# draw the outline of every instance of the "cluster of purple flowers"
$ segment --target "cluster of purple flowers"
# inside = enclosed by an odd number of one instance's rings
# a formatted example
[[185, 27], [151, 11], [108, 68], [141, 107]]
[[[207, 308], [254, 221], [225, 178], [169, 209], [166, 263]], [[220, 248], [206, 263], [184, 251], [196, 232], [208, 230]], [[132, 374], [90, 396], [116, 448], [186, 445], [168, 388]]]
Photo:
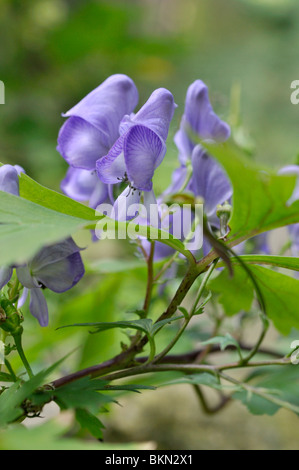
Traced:
[[[61, 186], [66, 195], [78, 201], [88, 201], [92, 209], [104, 203], [112, 203], [117, 220], [129, 220], [127, 208], [142, 201], [145, 207], [155, 204], [160, 217], [160, 225], [163, 229], [162, 205], [172, 195], [182, 191], [191, 194], [194, 200], [202, 199], [206, 217], [211, 230], [220, 230], [220, 223], [217, 214], [217, 206], [231, 201], [232, 189], [228, 178], [221, 166], [210, 156], [199, 142], [224, 142], [230, 137], [230, 127], [215, 114], [209, 100], [207, 87], [200, 79], [193, 82], [187, 90], [184, 113], [174, 140], [178, 150], [179, 167], [173, 173], [171, 185], [156, 200], [152, 180], [156, 169], [162, 162], [166, 152], [166, 141], [176, 106], [172, 93], [163, 87], [155, 90], [139, 110], [134, 112], [138, 102], [138, 92], [134, 83], [128, 76], [119, 74], [110, 77], [62, 116], [67, 118], [59, 132], [57, 149], [68, 164], [69, 168]], [[0, 268], [0, 290], [9, 282], [15, 268], [18, 279], [24, 288], [18, 303], [21, 307], [30, 291], [30, 310], [43, 327], [48, 324], [48, 309], [42, 290], [48, 288], [55, 292], [64, 292], [73, 287], [83, 277], [84, 269], [79, 249], [73, 240], [70, 238], [54, 245], [45, 247], [26, 265]], [[20, 166], [3, 165], [0, 169], [0, 190], [19, 196], [19, 174], [24, 171]], [[293, 242], [294, 254], [298, 254], [299, 224], [289, 227]], [[167, 257], [171, 252], [170, 248], [157, 242], [155, 252], [155, 258]], [[281, 173], [299, 173], [299, 166], [282, 168]], [[268, 252], [268, 247], [264, 235], [260, 239], [262, 251]], [[208, 241], [203, 242], [203, 254], [207, 253], [210, 248]], [[292, 199], [299, 199], [298, 184]], [[143, 239], [144, 249], [148, 248], [147, 241]], [[181, 213], [172, 217], [181, 220]]]
[[[220, 226], [216, 213], [217, 205], [229, 200], [232, 194], [231, 186], [225, 173], [218, 163], [208, 155], [202, 146], [193, 142], [192, 133], [202, 140], [212, 142], [224, 142], [230, 135], [230, 127], [218, 117], [213, 110], [209, 100], [207, 87], [201, 80], [197, 80], [188, 88], [184, 112], [179, 130], [175, 136], [175, 142], [178, 148], [180, 167], [174, 172], [172, 184], [157, 200], [153, 192], [152, 179], [156, 168], [161, 164], [166, 152], [166, 141], [170, 125], [176, 106], [172, 93], [164, 88], [155, 90], [144, 105], [135, 114], [133, 113], [138, 101], [138, 91], [133, 81], [125, 75], [115, 75], [110, 77], [63, 116], [68, 118], [60, 130], [58, 141], [58, 150], [70, 166], [66, 176], [62, 183], [62, 189], [69, 196], [80, 201], [88, 200], [91, 207], [95, 208], [100, 204], [107, 202], [114, 204], [114, 212], [118, 220], [128, 220], [127, 209], [133, 204], [138, 204], [142, 197], [143, 205], [147, 208], [151, 204], [162, 204], [163, 197], [180, 190], [188, 174], [188, 167], [192, 167], [192, 173], [186, 184], [185, 190], [203, 199], [209, 222], [216, 227]], [[167, 255], [169, 250], [159, 243], [156, 250], [162, 255]], [[125, 183], [127, 187], [118, 195], [120, 183]]]

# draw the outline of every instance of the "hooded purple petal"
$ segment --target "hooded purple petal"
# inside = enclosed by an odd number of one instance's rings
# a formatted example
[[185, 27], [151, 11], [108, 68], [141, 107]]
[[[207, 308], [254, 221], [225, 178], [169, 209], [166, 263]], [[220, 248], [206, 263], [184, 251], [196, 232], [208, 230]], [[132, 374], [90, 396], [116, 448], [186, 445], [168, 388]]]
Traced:
[[48, 266], [52, 264], [60, 261], [75, 253], [79, 253], [80, 249], [73, 240], [72, 238], [68, 238], [68, 239], [56, 244], [48, 246], [40, 250], [34, 257], [29, 264], [30, 270], [33, 276], [41, 269]]
[[119, 126], [122, 119], [125, 115], [132, 112], [137, 104], [138, 100], [138, 92], [135, 85], [131, 79], [125, 75], [112, 75], [64, 115], [69, 118], [59, 132], [57, 149], [71, 166], [93, 170], [95, 166], [97, 159], [107, 154], [109, 150], [119, 136]]
[[30, 290], [30, 302], [29, 309], [31, 313], [39, 322], [42, 327], [44, 327], [48, 325], [48, 309], [46, 301], [42, 291], [40, 288], [34, 288]]
[[128, 180], [131, 185], [135, 188], [146, 191], [150, 191], [152, 187], [152, 179], [155, 169], [162, 162], [166, 150], [165, 143], [168, 133], [170, 122], [173, 116], [175, 105], [172, 94], [163, 87], [154, 91], [148, 100], [136, 115], [127, 115], [122, 121], [120, 128], [121, 137], [117, 141], [106, 156], [98, 160], [96, 167], [100, 179], [105, 183], [114, 184], [122, 180]]
[[91, 92], [76, 105], [63, 115], [66, 117], [74, 116], [82, 118], [107, 135], [110, 141], [110, 147], [119, 136], [119, 125], [122, 119], [126, 114], [130, 114], [134, 109], [138, 102], [138, 91], [133, 81], [128, 76], [121, 74], [117, 74], [109, 77], [104, 82]]
[[230, 134], [230, 129], [229, 125], [220, 119], [214, 112], [209, 100], [208, 89], [206, 85], [200, 80], [197, 80], [189, 86], [186, 97], [185, 108], [185, 112], [182, 119], [180, 128], [175, 137], [175, 142], [178, 147], [180, 154], [180, 159], [181, 163], [185, 163], [188, 158], [190, 158], [192, 150], [195, 144], [189, 136], [188, 132], [193, 132], [198, 135], [201, 139], [210, 141], [223, 142], [229, 138]]
[[58, 150], [70, 165], [75, 167], [93, 170], [98, 159], [108, 153], [109, 149], [119, 137], [119, 128], [120, 122], [124, 115], [132, 112], [138, 101], [138, 92], [132, 80], [125, 75], [113, 75], [106, 80], [71, 109], [64, 116], [69, 118], [60, 130], [58, 140]]
[[215, 141], [218, 142], [223, 142], [229, 138], [230, 134], [230, 129], [229, 125], [220, 119], [214, 112], [209, 100], [208, 89], [206, 85], [200, 80], [196, 80], [189, 88], [187, 92], [186, 101], [185, 114], [184, 118], [187, 125], [189, 124], [192, 130], [198, 134], [202, 139]]
[[232, 193], [232, 189], [229, 180], [221, 166], [213, 158], [208, 155], [202, 147], [196, 146], [192, 154], [193, 175], [190, 183], [190, 187], [196, 196], [201, 196], [204, 200], [204, 211], [208, 216], [214, 214], [218, 204], [221, 204], [230, 199]]
[[84, 274], [84, 266], [80, 255], [78, 252], [70, 255], [58, 261], [45, 265], [39, 269], [34, 269], [34, 277], [44, 286], [57, 293], [61, 293], [70, 289], [77, 284]]
[[128, 178], [132, 186], [140, 190], [149, 191], [152, 189], [152, 176], [153, 178], [155, 168], [161, 163], [166, 151], [166, 147], [164, 143], [157, 134], [150, 129], [144, 126], [137, 125], [131, 128], [126, 135], [124, 143], [124, 157], [126, 165]]
[[8, 283], [12, 276], [13, 269], [10, 267], [0, 267], [0, 290]]
[[47, 287], [54, 292], [63, 292], [71, 288], [81, 279], [84, 274], [84, 266], [77, 246], [73, 240], [70, 238], [63, 242], [43, 248], [31, 261], [28, 265], [17, 268], [17, 275], [19, 280], [23, 286], [30, 289], [35, 288]]
[[159, 88], [153, 92], [147, 101], [135, 115], [127, 116], [122, 120], [120, 127], [120, 132], [123, 133], [127, 131], [132, 125], [139, 124], [148, 127], [165, 141], [167, 137], [170, 123], [173, 117], [174, 111], [176, 107], [173, 96], [170, 91], [164, 88]]
[[0, 168], [0, 191], [3, 191], [14, 195], [19, 196], [19, 184], [18, 173], [17, 169], [13, 166], [8, 164], [1, 167]]

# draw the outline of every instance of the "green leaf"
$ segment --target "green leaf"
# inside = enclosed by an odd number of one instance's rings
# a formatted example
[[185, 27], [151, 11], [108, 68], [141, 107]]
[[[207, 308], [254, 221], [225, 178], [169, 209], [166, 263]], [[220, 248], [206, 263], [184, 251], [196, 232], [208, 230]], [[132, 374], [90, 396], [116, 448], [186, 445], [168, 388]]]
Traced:
[[139, 320], [124, 321], [110, 322], [100, 322], [80, 323], [72, 324], [63, 326], [58, 328], [59, 329], [71, 327], [94, 327], [95, 329], [94, 333], [100, 332], [114, 328], [135, 329], [141, 331], [148, 334], [151, 330], [152, 324], [152, 320], [148, 319], [141, 319]]
[[21, 197], [49, 209], [68, 215], [90, 221], [98, 219], [97, 218], [94, 210], [66, 196], [41, 185], [32, 179], [27, 174], [22, 173], [19, 178], [20, 194]]
[[0, 265], [19, 264], [28, 261], [40, 249], [45, 245], [54, 243], [68, 237], [83, 227], [86, 223], [82, 219], [60, 213], [36, 204], [22, 198], [0, 191]]
[[192, 374], [180, 377], [176, 379], [159, 384], [159, 387], [162, 387], [172, 385], [188, 384], [195, 385], [204, 385], [212, 388], [218, 390], [223, 390], [229, 388], [235, 390], [239, 390], [239, 386], [225, 386], [220, 383], [219, 379], [216, 375], [203, 372], [204, 373]]
[[100, 420], [94, 415], [84, 409], [77, 409], [75, 413], [75, 416], [77, 421], [83, 429], [87, 429], [90, 433], [92, 435], [96, 438], [98, 439], [102, 439], [103, 435], [102, 430], [104, 426]]
[[85, 409], [94, 415], [107, 404], [115, 401], [112, 397], [106, 394], [99, 393], [99, 390], [105, 390], [104, 385], [106, 383], [99, 379], [92, 379], [89, 377], [83, 377], [82, 379], [69, 383], [51, 392], [57, 404], [63, 409], [75, 409], [79, 408]]
[[288, 334], [293, 327], [299, 329], [299, 313], [298, 309], [299, 301], [299, 280], [293, 278], [287, 275], [259, 266], [252, 266], [250, 268], [258, 283], [262, 292], [265, 303], [267, 315], [273, 322], [276, 328], [284, 334]]
[[60, 329], [70, 327], [92, 327], [96, 329], [91, 333], [97, 333], [108, 330], [113, 328], [130, 329], [135, 329], [141, 331], [150, 336], [153, 336], [159, 329], [167, 324], [182, 318], [184, 318], [183, 314], [182, 316], [172, 318], [160, 321], [155, 323], [150, 319], [142, 319], [126, 321], [108, 322], [100, 322], [80, 323], [67, 325], [57, 328]]
[[250, 310], [254, 296], [253, 286], [251, 281], [246, 272], [239, 266], [235, 267], [233, 277], [231, 277], [226, 269], [221, 272], [218, 276], [210, 280], [207, 287], [214, 292], [219, 294], [219, 303], [223, 306], [225, 313], [229, 316], [236, 314], [243, 310], [248, 311]]
[[[299, 302], [299, 280], [293, 278], [287, 275], [269, 269], [261, 266], [250, 265], [251, 272], [259, 286], [265, 304], [266, 314], [273, 322], [276, 328], [283, 334], [288, 334], [293, 327], [299, 329], [299, 312], [298, 308]], [[222, 271], [220, 275], [209, 283], [211, 290], [220, 294], [219, 301], [223, 306], [226, 314], [231, 315], [239, 312], [243, 310], [247, 311], [250, 309], [253, 298], [253, 288], [249, 278], [241, 266], [235, 266], [233, 279], [229, 277], [227, 270]]]
[[233, 241], [238, 239], [239, 242], [260, 233], [279, 227], [291, 224], [299, 221], [299, 200], [290, 205], [288, 203], [294, 189], [296, 176], [278, 175], [270, 169], [255, 165], [255, 163], [243, 156], [239, 150], [231, 144], [227, 143], [220, 145], [211, 145], [203, 143], [209, 153], [219, 161], [226, 171], [231, 181], [233, 188], [233, 211], [231, 219], [229, 223], [231, 230], [229, 237], [229, 241]]
[[20, 407], [22, 403], [25, 399], [29, 399], [36, 389], [42, 385], [47, 377], [70, 355], [68, 354], [45, 370], [40, 372], [27, 381], [23, 382], [19, 381], [14, 383], [10, 388], [5, 390], [0, 396], [0, 426], [3, 426], [15, 420], [23, 415], [23, 411]]
[[[299, 271], [299, 257], [272, 256], [274, 255], [240, 255], [239, 257], [247, 264], [251, 264], [266, 265], [288, 269], [296, 271]], [[238, 258], [231, 257], [231, 264], [239, 264]], [[218, 264], [223, 266], [223, 263]]]
[[140, 390], [154, 390], [157, 388], [154, 386], [145, 385], [139, 384], [125, 384], [121, 385], [106, 385], [104, 389], [106, 390], [123, 391], [130, 391], [138, 393], [140, 393]]
[[234, 338], [228, 333], [227, 332], [225, 336], [216, 336], [212, 338], [205, 341], [201, 342], [201, 345], [206, 345], [213, 344], [211, 345], [218, 344], [219, 344], [221, 351], [225, 350], [228, 346], [235, 346], [241, 358], [241, 351], [240, 346], [237, 340]]
[[[251, 413], [259, 415], [264, 414], [272, 415], [280, 408], [285, 408], [299, 414], [299, 399], [298, 395], [299, 375], [298, 368], [293, 365], [287, 365], [283, 366], [274, 366], [269, 369], [269, 366], [257, 369], [248, 376], [246, 383], [254, 382], [254, 387], [251, 387], [249, 394], [246, 390], [239, 391], [233, 395], [233, 398], [241, 400]], [[261, 393], [265, 396], [258, 395], [254, 392]]]
[[245, 390], [241, 390], [233, 393], [233, 398], [241, 401], [253, 415], [262, 415], [266, 414], [267, 415], [272, 416], [279, 410], [280, 406], [264, 398], [253, 393], [249, 393]]

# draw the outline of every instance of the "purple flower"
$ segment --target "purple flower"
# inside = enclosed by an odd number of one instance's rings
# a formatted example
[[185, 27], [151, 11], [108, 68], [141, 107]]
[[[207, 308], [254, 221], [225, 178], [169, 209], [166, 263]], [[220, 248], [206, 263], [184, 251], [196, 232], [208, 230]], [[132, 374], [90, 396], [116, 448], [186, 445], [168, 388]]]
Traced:
[[197, 80], [188, 87], [185, 104], [185, 112], [182, 118], [180, 128], [176, 134], [174, 139], [179, 151], [179, 161], [184, 165], [187, 161], [191, 159], [192, 152], [196, 144], [189, 135], [189, 132], [193, 133], [203, 140], [211, 142], [224, 142], [230, 137], [230, 128], [228, 124], [221, 120], [214, 112], [209, 100], [208, 88], [201, 80]]
[[48, 288], [54, 292], [59, 293], [65, 292], [77, 284], [84, 274], [84, 266], [80, 254], [80, 250], [72, 239], [68, 238], [67, 240], [44, 248], [25, 266], [17, 267], [16, 271], [18, 279], [24, 287], [23, 295], [19, 300], [18, 308], [23, 305], [30, 290], [30, 311], [33, 316], [38, 319], [41, 326], [48, 326], [48, 310], [46, 302], [41, 289]]
[[119, 126], [122, 119], [125, 115], [131, 113], [137, 105], [138, 99], [138, 91], [133, 81], [126, 75], [117, 74], [110, 77], [66, 113], [62, 115], [68, 118], [60, 130], [58, 138], [58, 145], [57, 149], [70, 166], [94, 171], [97, 160], [102, 156], [106, 155], [119, 136]]
[[[224, 172], [216, 161], [210, 157], [207, 160], [204, 156], [205, 152], [201, 146], [192, 140], [191, 133], [203, 140], [210, 142], [223, 142], [229, 138], [230, 134], [230, 127], [215, 114], [209, 100], [208, 88], [201, 80], [197, 80], [188, 87], [185, 104], [185, 111], [181, 121], [180, 128], [176, 134], [174, 140], [179, 152], [179, 160], [181, 165], [174, 173], [172, 183], [166, 193], [176, 192], [180, 191], [187, 177], [187, 167], [191, 164], [193, 168], [193, 174], [192, 181], [186, 188], [190, 190], [194, 190], [195, 194], [205, 198], [206, 208], [210, 213], [212, 204], [214, 205], [211, 199], [215, 199], [216, 204], [223, 203], [227, 197], [228, 180]], [[217, 195], [212, 196], [212, 192], [216, 187], [215, 183], [212, 188], [211, 183], [215, 175], [217, 175], [217, 181], [221, 183], [219, 188], [217, 188]], [[205, 182], [206, 177], [210, 172], [211, 174]], [[204, 177], [200, 176], [203, 171]], [[221, 194], [223, 191], [223, 198]]]
[[[196, 144], [192, 139], [190, 132], [197, 136], [203, 140], [211, 142], [222, 142], [228, 139], [230, 132], [230, 127], [217, 116], [213, 110], [209, 100], [207, 87], [201, 80], [197, 80], [188, 87], [185, 104], [185, 111], [181, 121], [180, 129], [176, 134], [174, 139], [179, 151], [179, 158], [181, 166], [174, 172], [171, 185], [165, 193], [167, 194], [172, 193], [179, 192], [185, 183], [186, 191], [191, 191], [194, 195], [203, 199], [204, 206], [204, 210], [207, 216], [210, 227], [219, 229], [219, 220], [216, 214], [217, 206], [230, 199], [232, 195], [232, 189], [227, 176], [221, 166], [210, 156], [206, 152], [200, 144]], [[203, 252], [206, 255], [210, 248], [209, 244], [204, 239]], [[192, 170], [192, 175], [188, 182], [188, 169], [191, 164]]]
[[19, 196], [19, 182], [18, 175], [22, 172], [24, 172], [23, 168], [17, 165], [14, 166], [7, 164], [0, 167], [0, 190], [11, 194]]
[[[46, 287], [55, 292], [64, 292], [77, 284], [84, 274], [84, 266], [80, 254], [80, 250], [72, 239], [68, 239], [59, 243], [41, 249], [33, 259], [25, 265], [16, 267], [17, 276], [24, 288], [23, 292], [18, 304], [19, 308], [23, 305], [30, 289], [30, 311], [33, 316], [37, 318], [41, 326], [46, 326], [48, 323], [48, 310], [46, 301], [41, 290]], [[0, 190], [19, 196], [19, 184], [18, 173], [25, 171], [21, 167], [8, 165], [5, 165], [0, 168]], [[0, 267], [0, 290], [4, 287], [12, 277], [13, 267]]]
[[130, 205], [140, 202], [141, 192], [145, 192], [144, 196], [145, 200], [153, 201], [155, 199], [152, 193], [152, 180], [155, 170], [161, 163], [164, 157], [166, 150], [166, 146], [165, 142], [167, 137], [170, 123], [176, 106], [172, 94], [163, 87], [154, 91], [148, 100], [136, 115], [125, 116], [120, 125], [121, 136], [106, 155], [98, 160], [96, 166], [99, 178], [106, 184], [115, 184], [121, 181], [128, 183], [128, 187], [120, 196], [116, 202], [115, 206], [118, 220], [126, 219], [127, 209]]
[[208, 155], [202, 147], [196, 146], [192, 153], [192, 158], [193, 174], [188, 187], [195, 195], [203, 198], [204, 202], [204, 209], [207, 216], [211, 222], [217, 220], [216, 213], [217, 206], [230, 199], [232, 195], [232, 189], [229, 181], [223, 169], [213, 158]]

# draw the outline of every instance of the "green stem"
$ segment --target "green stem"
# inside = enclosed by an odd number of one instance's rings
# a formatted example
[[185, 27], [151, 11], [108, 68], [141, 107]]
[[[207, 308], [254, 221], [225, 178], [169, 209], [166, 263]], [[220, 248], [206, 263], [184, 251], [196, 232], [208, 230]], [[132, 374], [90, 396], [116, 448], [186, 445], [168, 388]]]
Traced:
[[239, 381], [221, 372], [221, 373], [218, 374], [224, 379], [234, 384], [239, 386], [250, 393], [252, 393], [273, 403], [280, 407], [282, 407], [294, 412], [299, 415], [299, 407], [271, 395], [263, 390], [259, 389], [258, 389], [247, 384]]
[[180, 338], [183, 333], [188, 325], [192, 317], [196, 311], [199, 301], [202, 295], [208, 281], [219, 259], [213, 261], [207, 272], [205, 274], [201, 284], [195, 301], [191, 311], [188, 318], [185, 318], [183, 324], [175, 336], [172, 340], [161, 353], [154, 358], [153, 363], [158, 363], [174, 346]]
[[248, 363], [256, 354], [258, 352], [259, 348], [263, 341], [267, 332], [269, 327], [269, 323], [266, 317], [262, 318], [263, 325], [261, 333], [256, 344], [245, 358], [241, 359], [240, 363], [244, 365]]
[[15, 382], [17, 381], [17, 377], [10, 363], [6, 358], [5, 360], [5, 365], [10, 374], [13, 379], [14, 383]]
[[201, 404], [203, 411], [207, 414], [212, 415], [216, 413], [226, 406], [231, 400], [231, 397], [222, 395], [220, 397], [220, 401], [216, 406], [212, 407], [209, 405], [204, 394], [201, 389], [202, 388], [198, 385], [194, 384], [193, 388]]
[[149, 308], [152, 294], [153, 282], [153, 261], [155, 246], [155, 242], [151, 242], [151, 246], [149, 255], [146, 261], [147, 261], [148, 272], [147, 283], [146, 294], [143, 307], [143, 310], [147, 313]]
[[[243, 365], [238, 362], [219, 365], [197, 364], [154, 364], [152, 363], [130, 368], [124, 369], [108, 375], [103, 376], [103, 379], [108, 380], [114, 380], [147, 373], [172, 371], [181, 372], [187, 374], [206, 372], [211, 374], [216, 375], [225, 370], [234, 369], [249, 368], [265, 366], [279, 366], [290, 365], [291, 361], [284, 358], [279, 360], [253, 362]], [[93, 375], [93, 377], [99, 377], [98, 373], [97, 375]]]
[[34, 375], [31, 368], [29, 363], [26, 357], [22, 346], [21, 335], [15, 335], [13, 336], [17, 351], [28, 374], [29, 378], [33, 378]]

